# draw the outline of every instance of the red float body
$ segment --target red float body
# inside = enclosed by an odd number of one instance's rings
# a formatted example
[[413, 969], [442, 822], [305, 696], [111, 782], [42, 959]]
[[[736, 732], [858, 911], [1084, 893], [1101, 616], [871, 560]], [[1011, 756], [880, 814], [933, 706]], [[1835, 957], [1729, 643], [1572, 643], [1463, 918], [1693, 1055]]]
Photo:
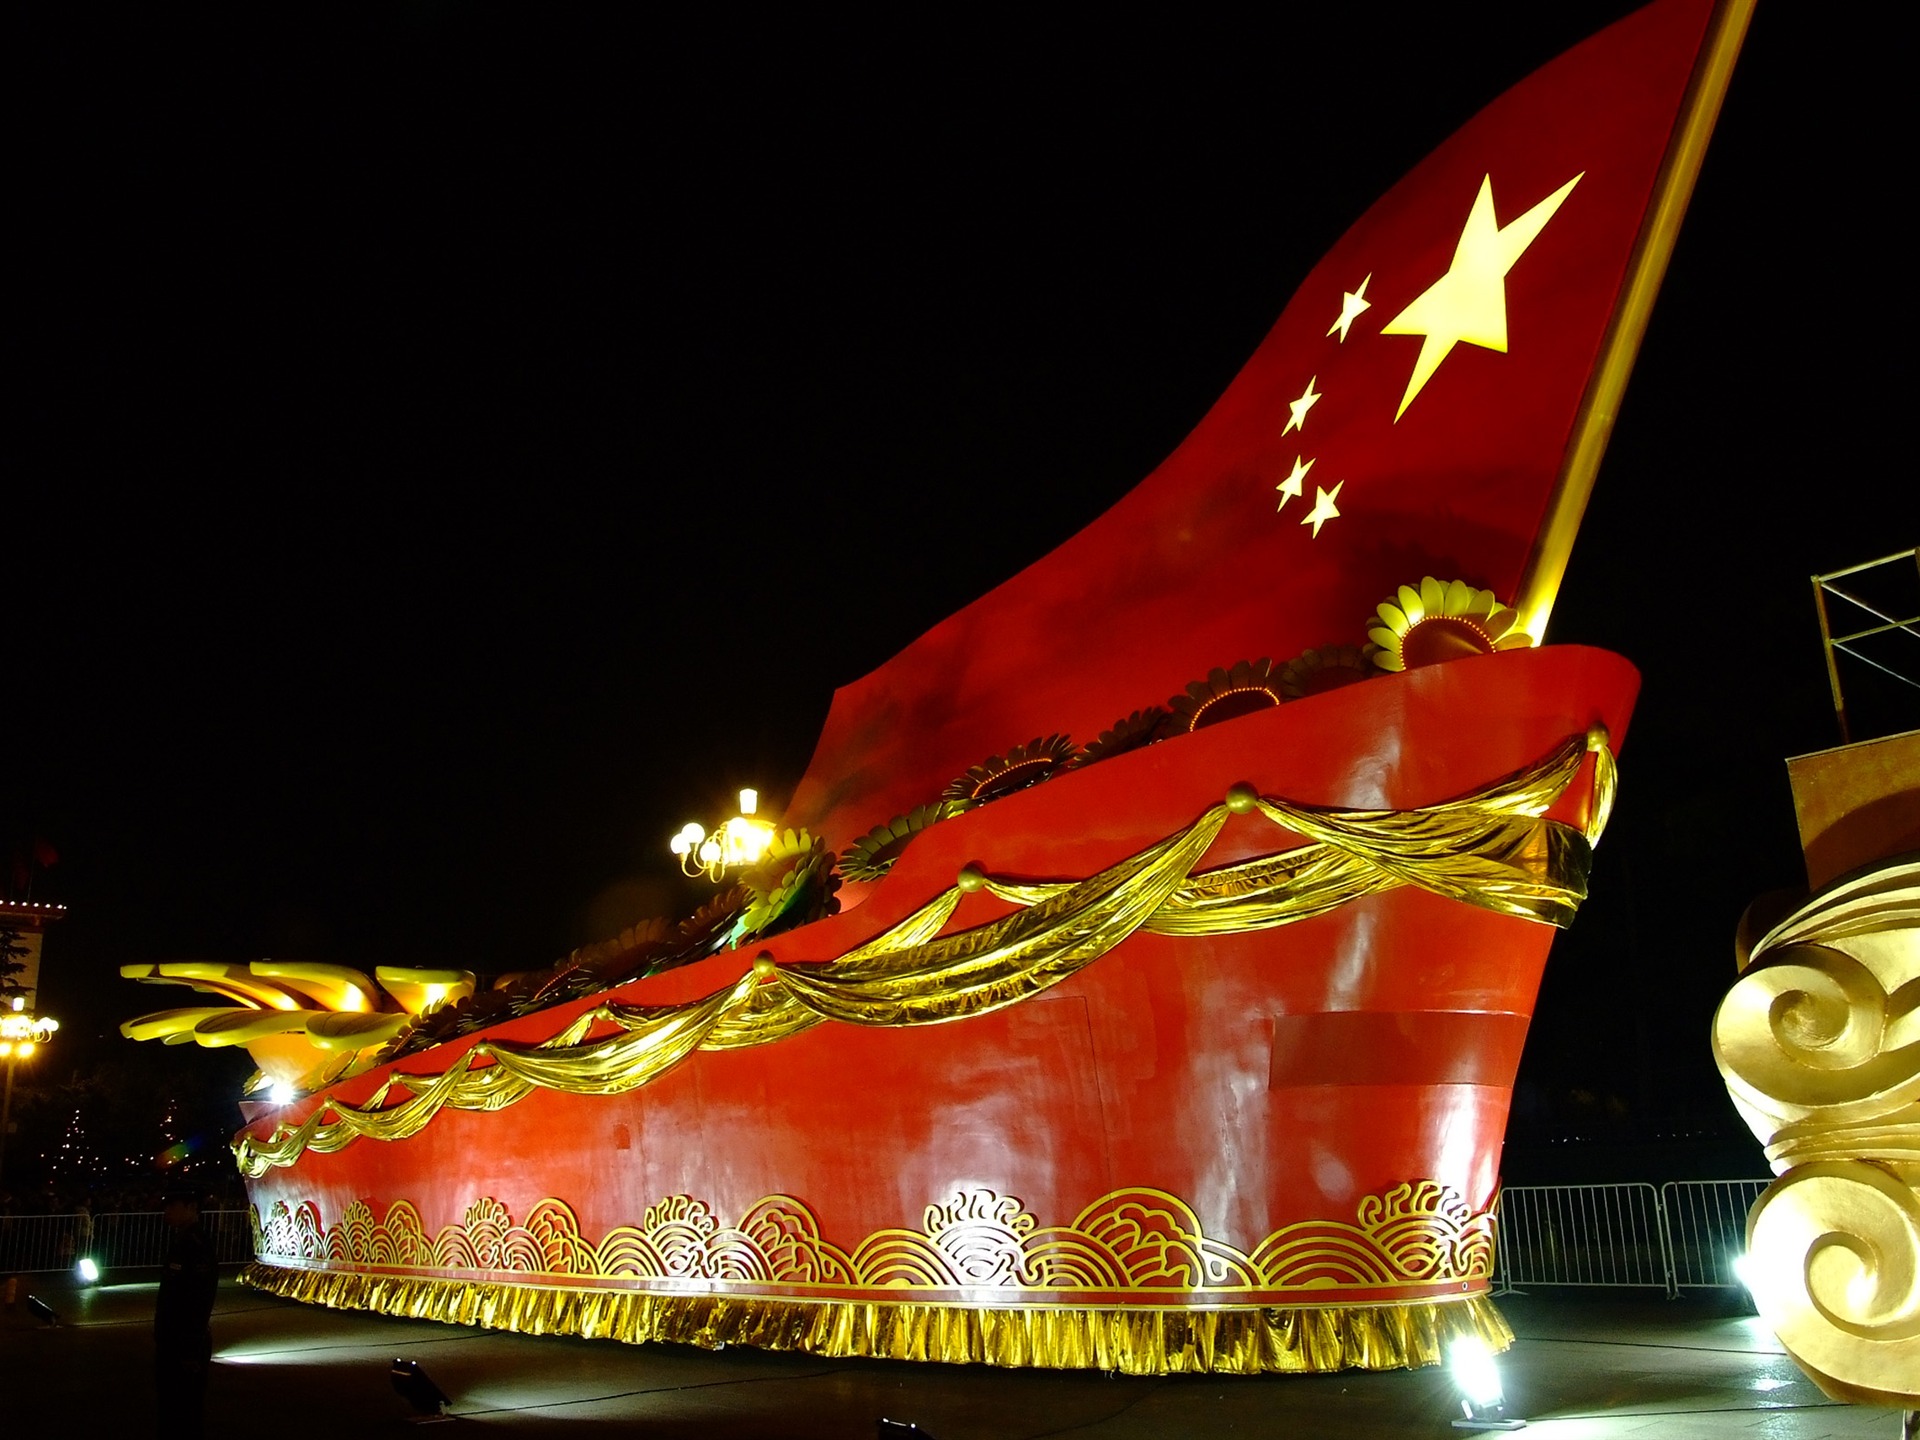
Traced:
[[[1184, 1199], [1208, 1236], [1250, 1254], [1265, 1236], [1307, 1220], [1351, 1220], [1360, 1201], [1412, 1180], [1439, 1181], [1479, 1213], [1491, 1206], [1513, 1078], [1553, 930], [1403, 886], [1279, 929], [1200, 939], [1138, 933], [1045, 994], [982, 1017], [914, 1028], [870, 1029], [832, 1022], [757, 1049], [697, 1053], [648, 1086], [606, 1098], [541, 1091], [499, 1113], [442, 1110], [422, 1133], [400, 1143], [361, 1138], [335, 1154], [308, 1153], [250, 1182], [260, 1212], [310, 1203], [331, 1227], [354, 1201], [411, 1203], [430, 1236], [487, 1196], [520, 1220], [549, 1197], [566, 1202], [589, 1240], [640, 1219], [664, 1197], [693, 1196], [730, 1224], [767, 1195], [793, 1196], [813, 1212], [824, 1237], [848, 1251], [879, 1230], [919, 1228], [928, 1206], [975, 1189], [1013, 1197], [1042, 1225], [1065, 1224], [1099, 1197], [1142, 1186]], [[1345, 808], [1414, 809], [1482, 788], [1598, 723], [1620, 737], [1638, 684], [1633, 668], [1608, 652], [1565, 647], [1492, 655], [1385, 678], [1249, 716], [1055, 779], [924, 832], [858, 910], [401, 1060], [406, 1072], [437, 1075], [479, 1038], [537, 1043], [597, 1003], [673, 1005], [729, 987], [763, 954], [786, 966], [836, 958], [944, 892], [969, 861], [1004, 876], [1081, 879], [1187, 826], [1236, 782], [1288, 800]], [[1482, 1276], [1401, 1285], [1235, 1293], [1233, 1304], [1374, 1303], [1484, 1291]], [[1202, 863], [1206, 869], [1299, 844], [1260, 815], [1233, 817]], [[1149, 1292], [1003, 1295], [1001, 1303], [1222, 1304], [1219, 1293]], [[581, 1282], [642, 1289], [796, 1296], [793, 1286], [655, 1276]], [[944, 933], [973, 927], [1011, 908], [982, 892], [965, 898]], [[1550, 815], [1582, 825], [1592, 790], [1583, 774]], [[364, 1102], [386, 1076], [383, 1068], [336, 1087], [341, 1101]], [[250, 1127], [258, 1137], [330, 1098], [322, 1094]], [[826, 1287], [831, 1298], [900, 1299], [898, 1291]], [[996, 1304], [993, 1288], [967, 1287], [948, 1299]], [[306, 1266], [368, 1270], [368, 1264], [307, 1257]]]

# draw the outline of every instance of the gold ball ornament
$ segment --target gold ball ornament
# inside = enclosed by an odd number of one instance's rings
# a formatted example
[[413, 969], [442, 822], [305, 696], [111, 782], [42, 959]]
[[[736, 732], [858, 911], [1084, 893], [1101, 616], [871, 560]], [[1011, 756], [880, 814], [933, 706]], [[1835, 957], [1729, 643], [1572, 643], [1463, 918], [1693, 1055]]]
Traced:
[[961, 892], [971, 894], [981, 890], [987, 885], [987, 878], [977, 865], [970, 863], [960, 869], [955, 882], [956, 886]]
[[772, 979], [777, 973], [777, 965], [771, 955], [763, 953], [754, 960], [752, 967], [753, 972], [759, 980], [763, 982]]
[[1224, 803], [1233, 814], [1249, 814], [1258, 808], [1258, 793], [1252, 785], [1246, 782], [1238, 782], [1226, 792]]

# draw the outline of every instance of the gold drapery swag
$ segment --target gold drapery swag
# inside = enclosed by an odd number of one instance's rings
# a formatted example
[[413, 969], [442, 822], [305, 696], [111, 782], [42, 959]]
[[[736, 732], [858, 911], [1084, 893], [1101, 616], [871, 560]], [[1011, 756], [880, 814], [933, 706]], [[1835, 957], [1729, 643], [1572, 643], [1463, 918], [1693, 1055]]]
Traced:
[[[669, 1008], [604, 1004], [583, 1013], [549, 1041], [530, 1046], [480, 1041], [437, 1077], [392, 1074], [361, 1107], [327, 1099], [298, 1125], [281, 1125], [264, 1141], [243, 1134], [233, 1145], [238, 1167], [250, 1177], [292, 1164], [308, 1149], [331, 1154], [360, 1137], [398, 1141], [420, 1132], [442, 1108], [497, 1111], [540, 1089], [607, 1096], [645, 1085], [693, 1053], [771, 1043], [829, 1020], [872, 1027], [920, 1026], [985, 1014], [1031, 997], [1072, 976], [1137, 931], [1190, 937], [1269, 929], [1314, 917], [1363, 896], [1407, 885], [1500, 914], [1565, 927], [1584, 898], [1590, 854], [1611, 810], [1616, 772], [1603, 727], [1569, 738], [1544, 758], [1467, 796], [1410, 811], [1324, 809], [1256, 796], [1242, 786], [1188, 828], [1082, 881], [1030, 885], [987, 877], [986, 889], [1025, 908], [975, 928], [941, 936], [963, 893], [955, 885], [884, 934], [832, 961], [779, 965], [764, 957], [734, 984], [702, 999]], [[1232, 812], [1257, 813], [1307, 842], [1275, 856], [1194, 873]], [[1577, 777], [1589, 751], [1596, 761], [1589, 821], [1584, 831], [1543, 817]], [[618, 1033], [589, 1041], [593, 1029], [611, 1023]]]
[[242, 1281], [268, 1293], [309, 1303], [530, 1334], [564, 1334], [637, 1343], [662, 1340], [713, 1348], [733, 1344], [814, 1354], [1020, 1367], [1101, 1369], [1139, 1375], [1295, 1373], [1416, 1367], [1440, 1362], [1448, 1340], [1471, 1334], [1504, 1351], [1514, 1334], [1486, 1296], [1398, 1304], [1194, 1309], [1037, 1307], [977, 1308], [935, 1304], [805, 1300], [575, 1289], [508, 1283], [315, 1271], [252, 1262], [243, 1270]]

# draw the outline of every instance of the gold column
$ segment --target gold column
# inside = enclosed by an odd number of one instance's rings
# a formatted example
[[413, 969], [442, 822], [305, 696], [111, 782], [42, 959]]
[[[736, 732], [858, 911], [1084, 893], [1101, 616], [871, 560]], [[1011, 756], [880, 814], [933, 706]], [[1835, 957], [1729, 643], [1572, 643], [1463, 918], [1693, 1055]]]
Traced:
[[[1750, 1282], [1758, 1309], [1796, 1361], [1831, 1396], [1842, 1401], [1920, 1409], [1920, 855], [1911, 851], [1855, 865], [1763, 931], [1740, 957], [1741, 973], [1714, 1017], [1714, 1054], [1734, 1103], [1762, 1143], [1779, 1179], [1758, 1199], [1747, 1221]], [[1864, 805], [1920, 801], [1920, 766], [1904, 767]], [[1804, 821], [1814, 787], [1802, 787], [1794, 775]], [[1741, 930], [1751, 938], [1758, 901]]]

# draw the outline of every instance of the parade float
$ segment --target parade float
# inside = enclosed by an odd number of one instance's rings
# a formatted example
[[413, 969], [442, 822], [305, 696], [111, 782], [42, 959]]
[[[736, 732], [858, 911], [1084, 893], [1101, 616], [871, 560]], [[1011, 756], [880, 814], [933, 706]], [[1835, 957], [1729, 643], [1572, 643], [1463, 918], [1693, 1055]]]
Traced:
[[222, 1001], [130, 1020], [131, 1037], [249, 1048], [261, 1069], [235, 1149], [259, 1222], [253, 1285], [304, 1300], [520, 1330], [992, 1364], [1251, 1373], [1425, 1364], [1451, 1335], [1511, 1339], [1488, 1294], [1502, 1132], [1549, 940], [1578, 910], [1638, 681], [1624, 659], [1539, 642], [1746, 22], [1743, 7], [1665, 0], [1603, 31], [1494, 102], [1369, 210], [1313, 271], [1229, 390], [1161, 467], [1083, 531], [837, 693], [810, 765], [776, 824], [754, 815], [676, 838], [676, 852], [720, 878], [712, 903], [513, 976], [273, 962], [129, 966], [131, 979], [190, 985]]

